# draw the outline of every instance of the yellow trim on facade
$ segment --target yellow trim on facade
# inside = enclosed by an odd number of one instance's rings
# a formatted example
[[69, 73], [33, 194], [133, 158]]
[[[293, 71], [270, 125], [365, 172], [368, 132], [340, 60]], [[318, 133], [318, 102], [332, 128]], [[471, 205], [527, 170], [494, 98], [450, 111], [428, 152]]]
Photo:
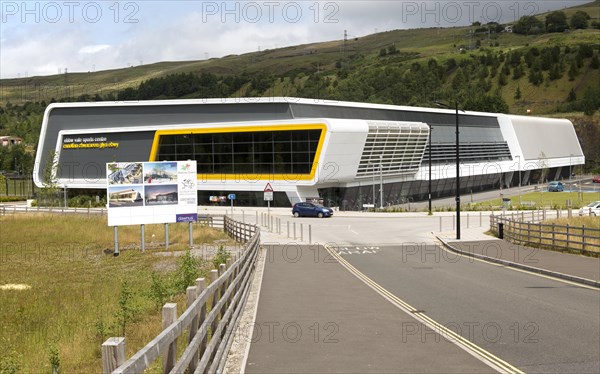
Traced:
[[310, 174], [248, 174], [244, 173], [222, 174], [206, 174], [198, 173], [197, 179], [201, 181], [214, 180], [221, 180], [221, 182], [246, 180], [250, 181], [271, 180], [294, 181], [300, 181], [313, 180], [317, 171], [318, 163], [324, 142], [327, 130], [327, 126], [321, 122], [316, 124], [284, 124], [269, 126], [244, 126], [209, 128], [195, 128], [164, 130], [157, 130], [155, 133], [150, 155], [149, 162], [156, 161], [156, 157], [161, 136], [166, 135], [198, 134], [213, 133], [255, 132], [278, 131], [311, 130], [322, 129]]

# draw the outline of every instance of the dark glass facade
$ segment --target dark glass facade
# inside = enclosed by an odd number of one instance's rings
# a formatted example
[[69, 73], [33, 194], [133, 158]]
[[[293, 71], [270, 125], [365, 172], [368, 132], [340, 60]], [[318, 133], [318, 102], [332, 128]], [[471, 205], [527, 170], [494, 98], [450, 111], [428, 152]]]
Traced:
[[[362, 210], [362, 204], [373, 204], [373, 189], [375, 188], [376, 203], [379, 203], [379, 182], [376, 178], [372, 183], [365, 181], [364, 185], [353, 187], [340, 187], [319, 189], [319, 194], [323, 199], [326, 206], [337, 206], [344, 210]], [[385, 205], [399, 205], [413, 202], [426, 201], [428, 197], [428, 180], [413, 180], [404, 182], [388, 183], [383, 185]], [[463, 197], [468, 194], [509, 187], [516, 187], [519, 183], [519, 174], [515, 172], [510, 180], [505, 184], [507, 173], [489, 173], [491, 174], [461, 177], [461, 193]], [[551, 168], [547, 170], [546, 178], [542, 180], [543, 173], [541, 169], [532, 170], [528, 173], [523, 172], [521, 182], [523, 186], [540, 183], [545, 184], [552, 180], [561, 180], [569, 177], [569, 167], [561, 168]], [[436, 199], [455, 196], [456, 190], [456, 178], [446, 178], [432, 181], [432, 198]]]
[[323, 130], [319, 129], [309, 129], [307, 130], [294, 130], [216, 133], [197, 133], [170, 135], [161, 135], [156, 161], [197, 160], [198, 174], [310, 174]]

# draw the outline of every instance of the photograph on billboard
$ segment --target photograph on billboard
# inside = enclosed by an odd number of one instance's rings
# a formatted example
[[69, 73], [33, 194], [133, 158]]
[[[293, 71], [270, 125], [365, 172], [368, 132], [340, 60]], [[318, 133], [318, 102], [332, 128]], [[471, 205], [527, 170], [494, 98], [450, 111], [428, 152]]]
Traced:
[[170, 184], [174, 183], [177, 177], [177, 162], [149, 162], [143, 164], [144, 170], [144, 184]]
[[142, 184], [142, 163], [109, 163], [107, 167], [107, 177], [109, 185], [138, 184]]
[[145, 203], [147, 206], [156, 205], [174, 205], [178, 204], [178, 185], [151, 185], [153, 186], [145, 185]]
[[137, 207], [144, 205], [144, 191], [143, 186], [108, 186], [108, 200], [110, 208]]
[[197, 168], [196, 161], [167, 161], [165, 162], [114, 162], [106, 164], [107, 177], [108, 225], [111, 226], [184, 222], [197, 222]]

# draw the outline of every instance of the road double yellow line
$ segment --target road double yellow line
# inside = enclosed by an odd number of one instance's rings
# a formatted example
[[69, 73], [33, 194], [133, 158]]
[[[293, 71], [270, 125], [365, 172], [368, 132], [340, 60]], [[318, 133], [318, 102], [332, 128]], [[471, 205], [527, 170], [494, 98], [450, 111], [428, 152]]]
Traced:
[[414, 318], [439, 334], [447, 340], [457, 345], [470, 354], [501, 373], [514, 374], [524, 374], [524, 372], [496, 356], [434, 320], [410, 305], [371, 279], [352, 265], [346, 260], [332, 247], [325, 245], [325, 247], [332, 257], [333, 257], [343, 266], [358, 278], [385, 298], [393, 304]]

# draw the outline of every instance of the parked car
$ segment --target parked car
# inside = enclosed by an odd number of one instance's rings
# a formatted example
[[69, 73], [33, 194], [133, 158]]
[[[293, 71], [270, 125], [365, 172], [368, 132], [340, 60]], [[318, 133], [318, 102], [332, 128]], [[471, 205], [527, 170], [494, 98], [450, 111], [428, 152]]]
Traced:
[[551, 192], [563, 192], [564, 190], [564, 186], [562, 182], [561, 182], [553, 181], [555, 182], [550, 182], [548, 186], [548, 191]]
[[597, 176], [592, 179], [593, 183], [600, 183], [600, 176]]
[[327, 217], [331, 217], [333, 214], [333, 210], [329, 208], [323, 206], [319, 204], [307, 202], [298, 203], [294, 204], [292, 211], [292, 214], [296, 217], [306, 216], [311, 217], [320, 217], [318, 218]]
[[579, 212], [579, 216], [588, 216], [586, 215], [595, 216], [600, 216], [600, 201], [596, 201], [589, 204], [585, 207], [580, 208]]

